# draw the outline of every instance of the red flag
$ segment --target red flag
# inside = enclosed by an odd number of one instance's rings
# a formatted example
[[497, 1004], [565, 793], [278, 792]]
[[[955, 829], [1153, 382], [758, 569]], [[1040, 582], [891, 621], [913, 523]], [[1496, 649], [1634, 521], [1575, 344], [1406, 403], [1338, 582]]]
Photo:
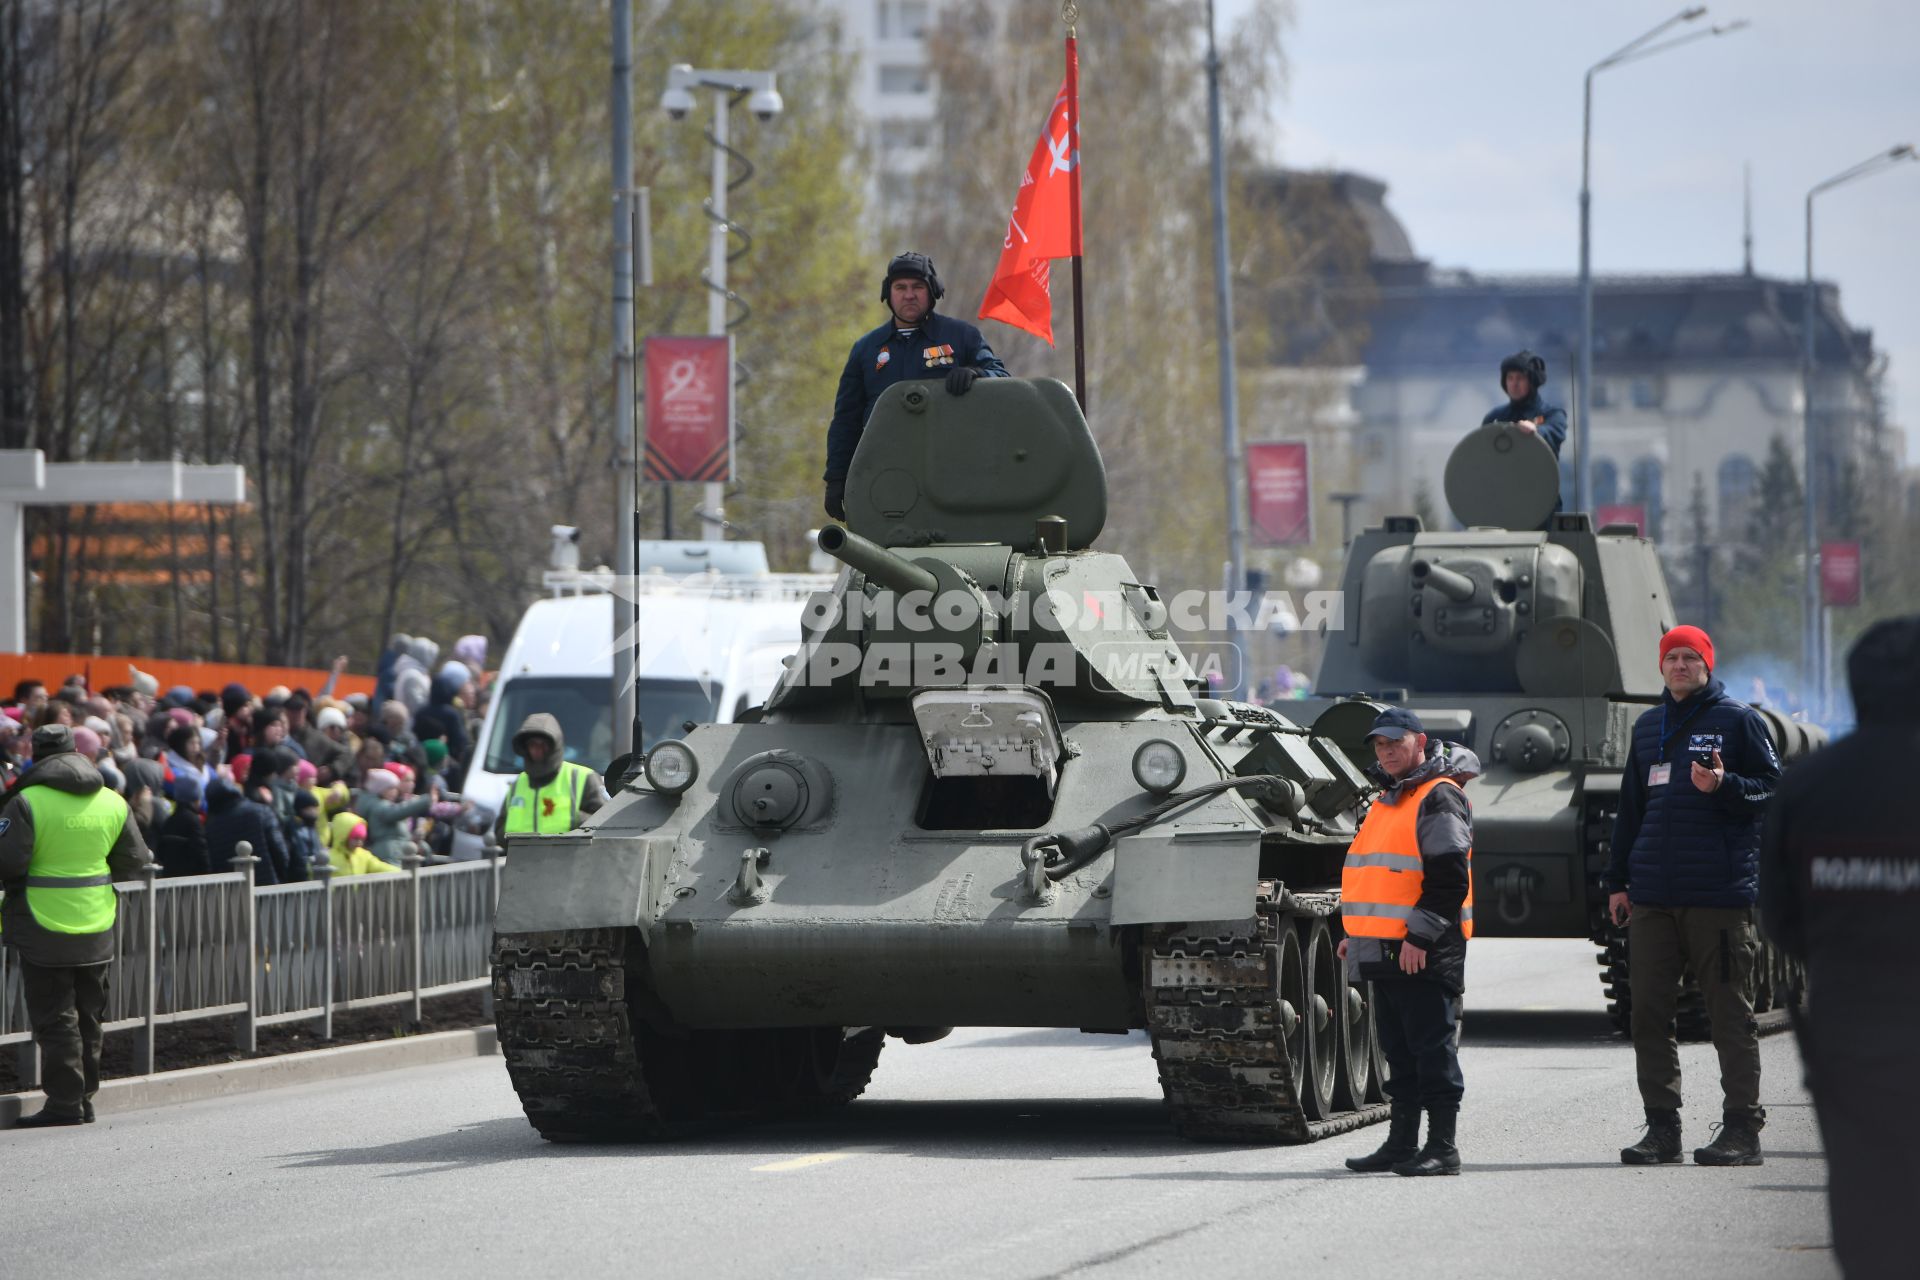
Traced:
[[1079, 116], [1077, 98], [1077, 54], [1072, 40], [1068, 40], [1066, 77], [1030, 158], [1004, 238], [1002, 256], [980, 308], [979, 317], [999, 320], [1053, 342], [1049, 285], [1051, 259], [1081, 255], [1079, 148]]

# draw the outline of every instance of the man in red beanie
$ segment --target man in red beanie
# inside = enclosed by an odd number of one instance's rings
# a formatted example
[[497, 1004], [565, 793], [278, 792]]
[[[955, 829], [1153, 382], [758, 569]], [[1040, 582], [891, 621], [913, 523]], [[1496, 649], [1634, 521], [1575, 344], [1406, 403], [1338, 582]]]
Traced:
[[1753, 709], [1730, 697], [1713, 673], [1714, 649], [1705, 631], [1685, 624], [1666, 632], [1658, 646], [1665, 689], [1661, 702], [1635, 723], [1622, 783], [1607, 880], [1611, 920], [1629, 927], [1631, 1030], [1648, 1131], [1641, 1141], [1620, 1151], [1624, 1164], [1678, 1163], [1681, 1159], [1681, 1069], [1673, 1026], [1682, 976], [1689, 963], [1702, 988], [1721, 1069], [1724, 1098], [1718, 1137], [1693, 1155], [1703, 1165], [1761, 1165], [1759, 1134], [1766, 1116], [1759, 1102], [1760, 1058], [1753, 1003], [1759, 846], [1763, 812], [1780, 778], [1778, 759], [1764, 722]]

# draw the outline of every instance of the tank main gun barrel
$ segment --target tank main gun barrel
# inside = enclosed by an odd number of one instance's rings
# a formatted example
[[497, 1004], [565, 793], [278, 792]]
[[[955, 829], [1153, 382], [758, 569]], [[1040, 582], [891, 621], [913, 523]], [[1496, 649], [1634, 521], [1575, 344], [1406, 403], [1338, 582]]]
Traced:
[[1473, 579], [1459, 572], [1425, 560], [1416, 560], [1411, 567], [1417, 585], [1429, 585], [1457, 603], [1463, 603], [1472, 599], [1476, 591], [1476, 585]]
[[879, 584], [901, 593], [922, 591], [932, 594], [938, 591], [938, 581], [931, 572], [836, 524], [829, 524], [819, 530], [815, 541], [819, 548]]

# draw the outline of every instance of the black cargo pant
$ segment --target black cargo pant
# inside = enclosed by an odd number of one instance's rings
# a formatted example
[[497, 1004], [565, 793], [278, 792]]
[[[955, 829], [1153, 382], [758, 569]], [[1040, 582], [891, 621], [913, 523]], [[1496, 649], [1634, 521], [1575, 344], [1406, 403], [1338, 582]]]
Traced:
[[1461, 999], [1425, 977], [1380, 978], [1374, 982], [1376, 1023], [1388, 1074], [1383, 1088], [1395, 1109], [1458, 1112], [1465, 1088], [1458, 1057]]
[[1629, 924], [1631, 1027], [1641, 1097], [1647, 1110], [1677, 1111], [1681, 1105], [1681, 1070], [1674, 1024], [1683, 972], [1689, 962], [1702, 991], [1720, 1064], [1724, 1114], [1759, 1123], [1765, 1118], [1759, 1099], [1761, 1065], [1756, 1022], [1753, 1013], [1753, 983], [1758, 941], [1753, 908], [1666, 907], [1635, 902]]
[[42, 1075], [48, 1110], [75, 1116], [98, 1089], [109, 965], [45, 967], [21, 961], [22, 987], [33, 1036], [42, 1053]]

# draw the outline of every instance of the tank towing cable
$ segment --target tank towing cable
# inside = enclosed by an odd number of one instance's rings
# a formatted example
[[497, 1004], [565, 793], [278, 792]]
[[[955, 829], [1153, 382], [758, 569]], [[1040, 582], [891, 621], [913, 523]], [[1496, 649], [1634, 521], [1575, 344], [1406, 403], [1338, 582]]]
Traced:
[[1044, 833], [1024, 842], [1020, 855], [1027, 879], [1026, 896], [1030, 902], [1043, 903], [1053, 900], [1053, 885], [1094, 862], [1118, 838], [1157, 823], [1190, 803], [1232, 790], [1255, 788], [1264, 790], [1267, 806], [1295, 813], [1304, 803], [1304, 793], [1295, 781], [1282, 775], [1256, 774], [1216, 780], [1166, 798], [1140, 814], [1110, 823], [1096, 823], [1077, 829]]

